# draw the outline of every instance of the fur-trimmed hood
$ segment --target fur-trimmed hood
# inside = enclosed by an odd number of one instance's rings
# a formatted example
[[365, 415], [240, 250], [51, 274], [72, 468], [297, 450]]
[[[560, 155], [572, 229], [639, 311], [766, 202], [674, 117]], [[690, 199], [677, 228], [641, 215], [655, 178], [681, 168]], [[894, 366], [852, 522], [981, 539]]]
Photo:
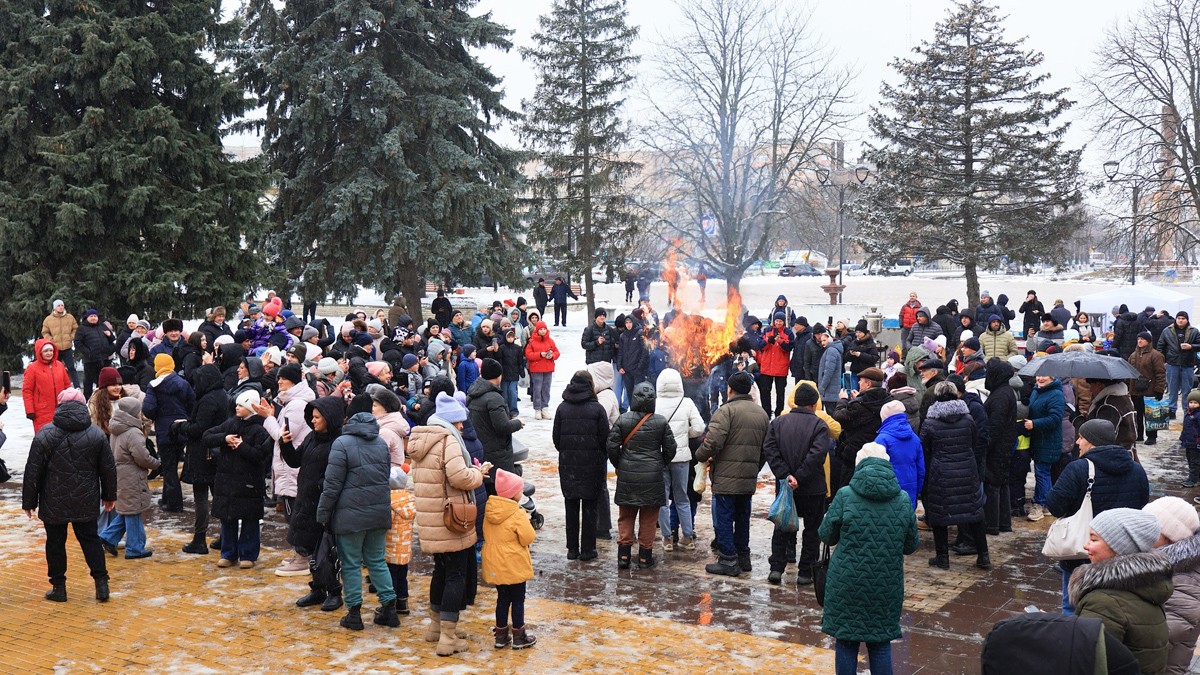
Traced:
[[966, 402], [961, 399], [950, 401], [939, 401], [934, 403], [928, 408], [927, 418], [943, 418], [947, 419], [956, 417], [962, 415], [969, 415], [969, 410]]
[[1158, 552], [1165, 556], [1171, 564], [1173, 572], [1177, 574], [1194, 571], [1200, 568], [1200, 535], [1195, 535], [1160, 548]]
[[1133, 593], [1148, 603], [1161, 606], [1169, 599], [1173, 591], [1171, 562], [1162, 552], [1154, 551], [1122, 556], [1080, 567], [1072, 575], [1068, 586], [1070, 602], [1077, 607], [1083, 597], [1095, 590], [1113, 590]]

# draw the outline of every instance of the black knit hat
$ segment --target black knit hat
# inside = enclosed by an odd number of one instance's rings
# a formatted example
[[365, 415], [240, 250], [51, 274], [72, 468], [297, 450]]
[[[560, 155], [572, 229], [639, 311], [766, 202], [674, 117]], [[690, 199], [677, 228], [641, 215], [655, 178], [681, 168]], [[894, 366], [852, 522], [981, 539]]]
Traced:
[[280, 367], [278, 374], [278, 379], [285, 379], [294, 384], [298, 384], [303, 381], [303, 373], [301, 368], [298, 364], [290, 363]]
[[485, 358], [482, 363], [481, 372], [481, 377], [486, 380], [490, 380], [503, 376], [503, 366], [497, 361], [490, 358]]
[[728, 387], [737, 394], [742, 395], [749, 394], [753, 386], [754, 382], [753, 378], [748, 373], [742, 372], [737, 372], [728, 379]]
[[814, 337], [818, 335], [824, 334], [828, 333], [826, 327], [820, 323], [816, 323], [812, 328], [812, 333]]
[[607, 311], [603, 308], [597, 308], [594, 313], [594, 318], [602, 316], [607, 317]]
[[819, 399], [819, 395], [816, 389], [808, 384], [802, 383], [796, 387], [794, 394], [794, 402], [797, 407], [808, 407], [815, 406]]

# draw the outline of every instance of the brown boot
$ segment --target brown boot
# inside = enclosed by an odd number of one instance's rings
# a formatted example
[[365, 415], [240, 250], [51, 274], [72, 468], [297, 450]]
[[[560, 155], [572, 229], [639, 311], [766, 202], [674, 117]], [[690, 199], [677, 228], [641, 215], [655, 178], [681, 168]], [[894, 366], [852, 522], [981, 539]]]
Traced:
[[436, 654], [440, 656], [448, 656], [460, 652], [467, 651], [465, 642], [455, 637], [456, 622], [450, 621], [440, 621], [440, 634], [436, 649]]
[[495, 649], [502, 649], [512, 645], [512, 638], [510, 634], [510, 630], [508, 626], [503, 627], [494, 627], [493, 630], [495, 636], [494, 645]]
[[439, 610], [429, 609], [429, 621], [424, 636], [425, 642], [438, 642], [441, 634], [440, 621], [440, 614]]
[[512, 628], [512, 650], [524, 649], [535, 645], [537, 641], [536, 637], [527, 633], [526, 629], [523, 625], [521, 628]]

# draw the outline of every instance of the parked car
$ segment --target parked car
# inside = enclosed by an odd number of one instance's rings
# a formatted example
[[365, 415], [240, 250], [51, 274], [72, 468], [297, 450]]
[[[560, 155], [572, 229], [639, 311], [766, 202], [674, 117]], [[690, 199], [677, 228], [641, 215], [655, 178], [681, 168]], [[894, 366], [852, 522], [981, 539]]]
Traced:
[[779, 272], [779, 276], [786, 277], [809, 276], [822, 276], [821, 272], [811, 265], [805, 264], [800, 264], [796, 265], [781, 265]]
[[844, 265], [843, 273], [848, 276], [855, 276], [866, 275], [868, 272], [867, 268], [860, 264], [854, 263], [852, 264]]
[[873, 263], [869, 268], [868, 274], [883, 276], [907, 276], [911, 275], [914, 269], [913, 262], [911, 259], [899, 259], [889, 265], [885, 265], [878, 263]]

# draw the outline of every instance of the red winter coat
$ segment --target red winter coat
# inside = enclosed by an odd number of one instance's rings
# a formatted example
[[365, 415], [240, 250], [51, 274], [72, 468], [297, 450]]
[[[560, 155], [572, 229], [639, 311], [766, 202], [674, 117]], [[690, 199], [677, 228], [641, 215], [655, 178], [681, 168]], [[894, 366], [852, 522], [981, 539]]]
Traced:
[[[35, 360], [25, 369], [22, 387], [22, 399], [27, 415], [33, 414], [33, 425], [35, 433], [52, 421], [57, 404], [57, 397], [60, 392], [72, 386], [65, 366], [58, 360], [59, 352], [58, 348], [51, 340], [43, 338], [36, 341], [34, 347]], [[46, 344], [54, 348], [52, 361], [48, 365], [40, 359], [41, 350]]]
[[[535, 329], [529, 338], [525, 348], [528, 371], [532, 373], [554, 373], [555, 362], [561, 354], [550, 337], [548, 329], [544, 338], [539, 334], [540, 330], [547, 327], [544, 321], [540, 321], [535, 324]], [[552, 352], [551, 359], [546, 359], [541, 355], [545, 352]]]
[[[772, 327], [763, 334], [764, 346], [758, 353], [757, 358], [761, 375], [777, 377], [785, 377], [789, 375], [790, 352], [792, 348], [790, 331], [785, 328], [779, 331]], [[776, 337], [773, 345], [770, 341], [770, 337]]]
[[900, 323], [902, 328], [910, 328], [915, 324], [917, 319], [916, 315], [921, 306], [919, 302], [914, 305], [911, 301], [905, 303], [900, 310]]

